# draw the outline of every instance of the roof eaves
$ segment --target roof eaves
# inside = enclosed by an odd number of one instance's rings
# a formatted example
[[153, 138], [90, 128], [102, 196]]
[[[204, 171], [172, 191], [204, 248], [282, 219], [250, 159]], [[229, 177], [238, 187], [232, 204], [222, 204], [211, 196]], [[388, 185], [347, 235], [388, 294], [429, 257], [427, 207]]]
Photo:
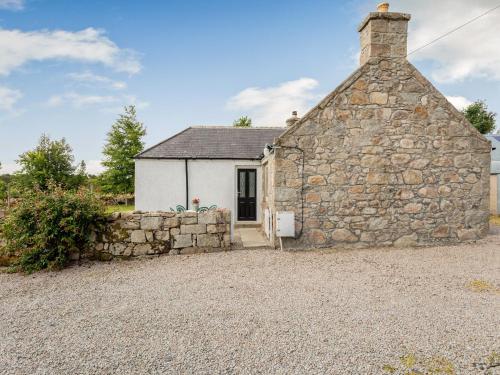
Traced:
[[188, 156], [184, 157], [137, 157], [134, 159], [161, 160], [186, 160], [184, 159], [193, 160], [260, 160], [262, 157], [262, 155], [254, 157], [197, 157]]

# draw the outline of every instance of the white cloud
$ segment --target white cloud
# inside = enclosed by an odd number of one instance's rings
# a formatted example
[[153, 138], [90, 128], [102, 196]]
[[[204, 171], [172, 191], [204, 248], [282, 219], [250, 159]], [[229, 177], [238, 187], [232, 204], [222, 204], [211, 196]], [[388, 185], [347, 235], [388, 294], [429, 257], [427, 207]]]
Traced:
[[99, 160], [88, 160], [84, 163], [86, 163], [86, 167], [87, 173], [95, 175], [97, 175], [103, 172], [105, 168], [102, 165], [101, 161]]
[[123, 98], [124, 103], [127, 105], [133, 105], [137, 108], [135, 109], [144, 109], [149, 107], [150, 105], [150, 103], [146, 101], [143, 101], [139, 99], [134, 95], [125, 95]]
[[0, 87], [0, 110], [9, 111], [13, 110], [13, 108], [17, 101], [22, 97], [22, 93], [18, 90], [11, 89], [7, 87], [1, 86]]
[[87, 95], [74, 92], [69, 92], [52, 96], [47, 100], [46, 105], [49, 107], [60, 107], [65, 105], [69, 105], [77, 109], [92, 107], [97, 107], [102, 111], [108, 113], [119, 113], [123, 111], [123, 106], [130, 105], [135, 105], [137, 109], [144, 109], [150, 106], [148, 102], [140, 100], [135, 95]]
[[60, 60], [64, 59], [92, 63], [100, 63], [119, 71], [132, 74], [137, 73], [142, 69], [136, 54], [132, 51], [120, 48], [106, 36], [104, 31], [92, 28], [88, 28], [83, 30], [75, 32], [61, 30], [51, 31], [46, 30], [29, 32], [25, 32], [18, 30], [10, 30], [0, 29], [0, 75], [7, 75], [13, 70], [31, 61]]
[[20, 10], [24, 9], [24, 0], [0, 0], [0, 9], [16, 10]]
[[468, 106], [468, 105], [472, 104], [472, 101], [462, 96], [446, 96], [447, 100], [454, 106], [459, 110], [461, 110]]
[[18, 164], [14, 162], [10, 162], [6, 163], [2, 162], [1, 164], [0, 171], [0, 175], [5, 174], [11, 174], [15, 172], [20, 170], [20, 168]]
[[124, 106], [130, 105], [134, 105], [138, 111], [139, 110], [144, 109], [149, 107], [150, 103], [146, 101], [141, 100], [134, 95], [124, 95], [119, 97], [116, 101], [116, 105], [111, 106], [107, 106], [101, 110], [104, 112], [109, 113], [118, 114], [123, 112]]
[[243, 111], [242, 115], [247, 114], [251, 117], [256, 125], [285, 125], [285, 121], [291, 114], [292, 110], [297, 110], [300, 115], [305, 113], [319, 96], [312, 91], [317, 88], [318, 83], [315, 79], [309, 78], [301, 78], [296, 80], [284, 82], [276, 86], [264, 88], [254, 87], [246, 88], [230, 99], [227, 104], [228, 109], [236, 111]]
[[49, 98], [46, 104], [50, 107], [58, 107], [64, 105], [69, 104], [76, 108], [79, 108], [96, 105], [105, 105], [117, 102], [119, 99], [113, 96], [91, 95], [84, 95], [74, 92], [70, 92], [63, 94], [59, 95], [55, 95]]
[[[474, 77], [486, 77], [500, 81], [500, 33], [497, 28], [500, 23], [500, 8], [483, 17], [437, 42], [409, 56], [410, 60], [431, 60], [435, 64], [432, 71], [432, 78], [439, 82], [455, 82]], [[413, 14], [409, 26], [409, 52], [429, 42], [499, 4], [497, 0], [439, 0], [421, 0], [417, 1], [393, 0], [391, 4], [391, 10], [404, 12]]]
[[97, 75], [88, 71], [78, 73], [72, 73], [68, 74], [68, 77], [75, 81], [85, 84], [91, 85], [98, 85], [106, 87], [109, 87], [113, 89], [121, 90], [126, 88], [127, 84], [122, 81], [116, 81], [104, 76]]

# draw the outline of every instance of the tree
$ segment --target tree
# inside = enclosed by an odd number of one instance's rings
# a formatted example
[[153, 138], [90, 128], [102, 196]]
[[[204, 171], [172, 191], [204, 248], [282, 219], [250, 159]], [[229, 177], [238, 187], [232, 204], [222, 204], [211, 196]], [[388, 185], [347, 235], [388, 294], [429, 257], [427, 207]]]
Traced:
[[488, 111], [485, 101], [479, 100], [466, 107], [462, 112], [467, 119], [480, 133], [485, 134], [493, 132], [495, 128], [495, 121], [496, 113]]
[[233, 122], [233, 126], [236, 127], [240, 127], [247, 128], [252, 126], [252, 119], [246, 116], [243, 116]]
[[100, 183], [102, 191], [115, 194], [124, 193], [133, 193], [134, 189], [134, 182], [135, 170], [133, 157], [144, 149], [144, 143], [141, 138], [147, 133], [142, 123], [137, 120], [135, 107], [132, 105], [124, 108], [125, 113], [120, 115], [118, 119], [113, 125], [107, 136], [107, 142], [103, 149], [104, 159], [102, 164], [106, 169], [102, 174], [100, 178]]
[[[4, 180], [0, 178], [0, 207], [7, 198], [7, 185]], [[0, 171], [1, 169], [1, 162], [0, 164]]]
[[42, 134], [35, 149], [26, 152], [20, 155], [17, 163], [21, 165], [21, 170], [18, 174], [20, 183], [25, 187], [31, 188], [36, 186], [42, 190], [46, 190], [50, 183], [54, 183], [63, 187], [70, 188], [78, 186], [80, 179], [75, 177], [75, 172], [77, 171], [77, 167], [73, 165], [74, 159], [71, 148], [64, 138], [60, 140], [51, 140], [49, 136]]

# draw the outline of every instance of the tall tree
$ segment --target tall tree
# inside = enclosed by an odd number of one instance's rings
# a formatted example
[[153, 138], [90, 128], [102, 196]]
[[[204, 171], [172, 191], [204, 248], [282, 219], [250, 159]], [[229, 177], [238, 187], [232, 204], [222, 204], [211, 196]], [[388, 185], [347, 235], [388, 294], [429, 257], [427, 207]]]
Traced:
[[51, 140], [48, 135], [42, 134], [35, 149], [26, 152], [20, 155], [17, 163], [21, 165], [21, 170], [18, 174], [20, 183], [25, 187], [30, 187], [37, 186], [44, 191], [51, 182], [55, 183], [64, 187], [73, 187], [79, 183], [75, 180], [75, 172], [78, 168], [73, 165], [74, 159], [71, 148], [64, 138], [60, 140]]
[[144, 143], [141, 138], [147, 133], [142, 123], [137, 120], [135, 107], [132, 105], [124, 108], [124, 114], [120, 115], [117, 121], [113, 124], [111, 129], [107, 136], [107, 142], [103, 149], [104, 159], [102, 163], [106, 169], [102, 174], [100, 178], [101, 189], [105, 192], [112, 193], [133, 193], [134, 189], [134, 182], [135, 170], [133, 157], [139, 153], [144, 149]]
[[246, 116], [243, 116], [233, 122], [233, 126], [236, 127], [245, 127], [245, 128], [253, 126], [252, 125], [252, 119]]
[[463, 113], [467, 119], [480, 133], [485, 134], [493, 132], [495, 128], [495, 121], [496, 113], [489, 111], [485, 102], [486, 101], [479, 100], [466, 107], [463, 111]]

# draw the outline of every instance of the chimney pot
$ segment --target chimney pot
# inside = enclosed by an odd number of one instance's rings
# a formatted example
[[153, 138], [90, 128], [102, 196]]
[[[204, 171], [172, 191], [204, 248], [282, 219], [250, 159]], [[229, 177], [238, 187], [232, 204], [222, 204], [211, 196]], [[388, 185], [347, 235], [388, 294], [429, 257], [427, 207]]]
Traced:
[[388, 12], [389, 8], [389, 3], [387, 2], [383, 2], [377, 5], [377, 11], [383, 13]]

